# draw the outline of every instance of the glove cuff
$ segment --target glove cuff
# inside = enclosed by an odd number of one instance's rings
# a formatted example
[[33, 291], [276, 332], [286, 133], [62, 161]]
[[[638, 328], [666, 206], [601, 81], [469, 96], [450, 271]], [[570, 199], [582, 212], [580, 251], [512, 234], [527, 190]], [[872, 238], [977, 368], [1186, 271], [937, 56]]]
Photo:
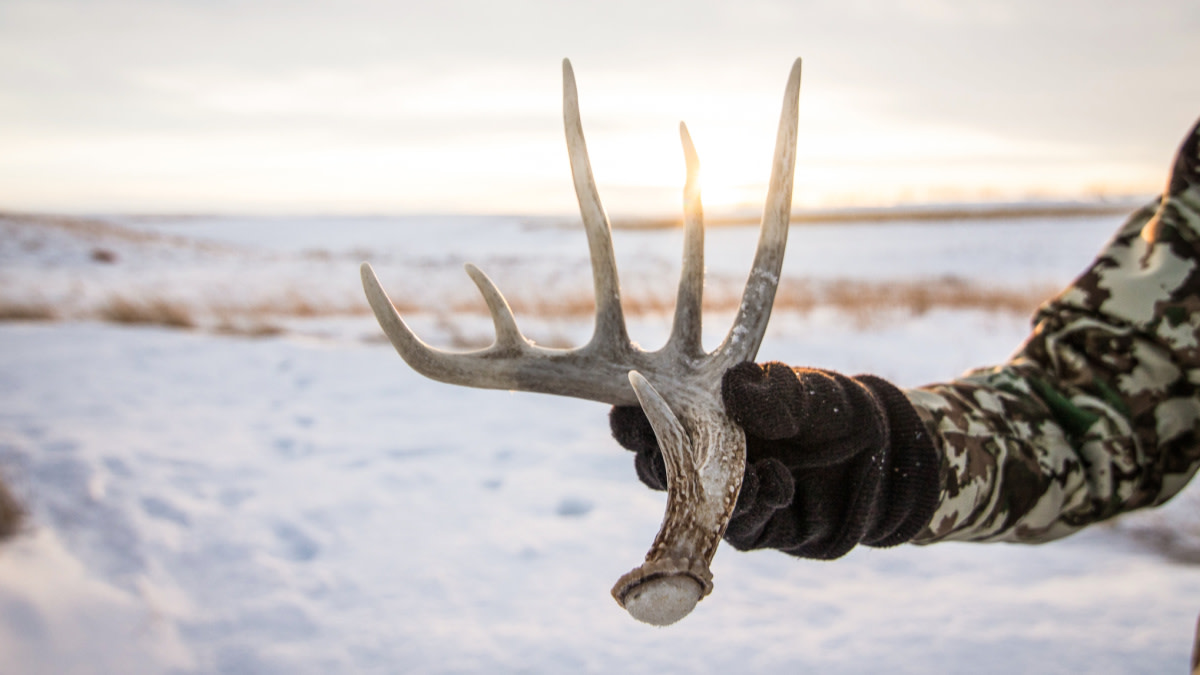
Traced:
[[[900, 389], [878, 377], [866, 375], [851, 378], [834, 373], [804, 369], [795, 372], [805, 379], [799, 393], [786, 398], [807, 405], [846, 412], [856, 432], [836, 433], [815, 443], [812, 438], [830, 430], [820, 428], [825, 415], [811, 416], [803, 432], [793, 438], [770, 441], [755, 438], [748, 454], [753, 462], [758, 457], [779, 457], [788, 467], [796, 485], [790, 504], [759, 504], [755, 494], [743, 495], [725, 538], [738, 549], [775, 548], [798, 557], [829, 560], [843, 556], [859, 543], [875, 547], [890, 547], [910, 540], [925, 528], [935, 512], [940, 494], [940, 462], [933, 442], [912, 404]], [[839, 385], [825, 393], [812, 383], [819, 377]], [[813, 461], [814, 455], [825, 456], [824, 461]], [[841, 447], [836, 453], [829, 450], [834, 445]]]
[[871, 505], [872, 514], [870, 526], [861, 541], [869, 546], [888, 547], [909, 541], [926, 527], [938, 507], [940, 492], [940, 463], [937, 451], [927, 429], [911, 403], [901, 390], [885, 380], [871, 375], [865, 375], [855, 378], [873, 391], [885, 409], [890, 433], [890, 450], [883, 454], [879, 487]]

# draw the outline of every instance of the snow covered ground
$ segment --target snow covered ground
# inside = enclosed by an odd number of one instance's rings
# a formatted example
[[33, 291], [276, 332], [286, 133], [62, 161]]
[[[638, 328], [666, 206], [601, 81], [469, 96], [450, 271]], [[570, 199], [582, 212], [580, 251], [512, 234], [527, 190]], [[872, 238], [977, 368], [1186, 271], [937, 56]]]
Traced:
[[[416, 328], [436, 345], [475, 340], [489, 330], [460, 262], [475, 261], [510, 295], [527, 297], [529, 306], [588, 289], [583, 233], [555, 220], [499, 217], [66, 219], [0, 216], [0, 300], [8, 306], [49, 307], [59, 320], [0, 322], [0, 470], [32, 513], [26, 534], [0, 549], [0, 673], [681, 673], [685, 672], [958, 673], [1184, 673], [1200, 601], [1200, 488], [1194, 485], [1165, 507], [1044, 546], [944, 544], [883, 550], [860, 548], [837, 562], [800, 561], [774, 552], [717, 552], [714, 592], [682, 623], [660, 630], [634, 622], [607, 594], [616, 578], [640, 562], [662, 517], [663, 497], [637, 483], [630, 456], [608, 437], [605, 407], [584, 401], [450, 387], [413, 374], [380, 337], [358, 288], [357, 262], [371, 259], [398, 303], [412, 303]], [[1070, 281], [1118, 225], [1120, 217], [793, 227], [785, 275], [795, 279], [889, 282], [959, 278], [990, 288], [1024, 288]], [[1003, 360], [1026, 334], [1027, 318], [987, 309], [890, 312], [868, 321], [833, 305], [777, 312], [759, 358], [878, 374], [911, 386]], [[617, 231], [623, 286], [671, 289], [680, 251], [677, 231]], [[757, 233], [731, 226], [708, 233], [710, 284], [741, 283]], [[194, 330], [104, 322], [115, 298], [170, 302], [194, 320]], [[591, 327], [587, 317], [521, 316], [518, 322], [550, 340], [581, 341]], [[634, 338], [654, 346], [665, 334], [665, 318], [651, 311], [631, 321]], [[716, 344], [729, 318], [707, 321], [708, 344]], [[259, 315], [273, 330], [254, 330]]]

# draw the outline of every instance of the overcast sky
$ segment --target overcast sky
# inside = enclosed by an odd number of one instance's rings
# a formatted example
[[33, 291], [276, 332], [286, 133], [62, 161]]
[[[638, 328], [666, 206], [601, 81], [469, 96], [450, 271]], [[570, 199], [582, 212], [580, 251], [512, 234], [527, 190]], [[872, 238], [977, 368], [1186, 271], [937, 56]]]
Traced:
[[796, 203], [807, 206], [1150, 193], [1161, 185], [1175, 145], [1200, 113], [1200, 1], [1154, 0], [1121, 3], [1028, 1], [789, 2], [492, 0], [393, 1], [0, 0], [0, 208], [63, 211], [431, 212], [571, 212], [574, 205], [561, 127], [561, 58], [572, 58], [597, 181], [611, 213], [676, 211], [683, 175], [676, 123], [687, 121], [703, 161], [706, 202], [717, 207], [761, 202], [785, 77], [794, 57], [804, 58]]

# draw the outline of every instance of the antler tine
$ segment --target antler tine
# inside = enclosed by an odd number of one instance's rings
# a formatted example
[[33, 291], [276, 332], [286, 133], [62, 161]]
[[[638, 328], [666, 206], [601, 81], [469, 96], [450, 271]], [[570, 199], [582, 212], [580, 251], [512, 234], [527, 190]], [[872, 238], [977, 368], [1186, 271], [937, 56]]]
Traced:
[[683, 479], [685, 471], [680, 462], [689, 455], [690, 441], [685, 429], [668, 404], [643, 375], [637, 371], [629, 371], [628, 378], [655, 434], [661, 445], [668, 446], [671, 450], [663, 453], [664, 465], [666, 470], [668, 485], [673, 484]]
[[684, 243], [683, 258], [673, 326], [667, 348], [689, 357], [700, 356], [703, 352], [701, 341], [704, 270], [704, 228], [699, 175], [700, 163], [692, 140], [685, 124], [680, 122], [680, 133], [686, 164], [686, 179], [683, 198], [684, 218]]
[[464, 266], [467, 273], [476, 284], [488, 307], [494, 323], [496, 337], [495, 350], [505, 352], [518, 352], [529, 343], [518, 328], [511, 309], [503, 295], [487, 275], [475, 265], [468, 263]]
[[446, 382], [496, 388], [506, 387], [506, 380], [498, 379], [496, 372], [471, 372], [465, 366], [464, 360], [465, 354], [449, 354], [433, 348], [418, 338], [403, 320], [379, 282], [370, 264], [365, 262], [359, 267], [365, 293], [379, 323], [398, 353], [413, 369], [430, 378]]
[[491, 311], [496, 329], [496, 343], [487, 348], [465, 353], [450, 353], [433, 348], [418, 338], [399, 315], [368, 263], [363, 263], [360, 269], [365, 293], [379, 323], [398, 353], [413, 369], [429, 378], [448, 383], [476, 387], [546, 393], [599, 401], [617, 405], [634, 405], [637, 401], [626, 375], [633, 366], [630, 362], [600, 358], [574, 350], [549, 349], [533, 345], [521, 335], [505, 301], [492, 282], [474, 266], [468, 266], [468, 272], [479, 287]]
[[739, 362], [753, 360], [763, 339], [779, 281], [787, 238], [792, 196], [798, 113], [798, 96], [801, 72], [801, 59], [796, 59], [791, 70], [785, 92], [768, 192], [765, 204], [756, 255], [733, 327], [715, 354], [723, 370]]
[[593, 336], [587, 347], [590, 352], [594, 350], [609, 354], [620, 354], [628, 350], [630, 343], [621, 306], [618, 277], [612, 244], [610, 225], [600, 200], [592, 172], [582, 129], [576, 84], [572, 68], [568, 59], [563, 59], [563, 112], [565, 133], [574, 185], [588, 241], [593, 274], [596, 308], [596, 324]]

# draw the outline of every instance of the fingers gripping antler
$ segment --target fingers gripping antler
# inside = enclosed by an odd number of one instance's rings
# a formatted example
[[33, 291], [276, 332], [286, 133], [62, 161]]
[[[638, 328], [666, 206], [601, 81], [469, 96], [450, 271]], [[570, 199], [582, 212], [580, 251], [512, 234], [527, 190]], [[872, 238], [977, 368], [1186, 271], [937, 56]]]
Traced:
[[579, 349], [562, 350], [539, 347], [523, 336], [504, 297], [485, 274], [469, 263], [466, 268], [488, 305], [496, 330], [492, 346], [470, 353], [449, 353], [430, 348], [407, 327], [366, 262], [361, 268], [365, 292], [382, 328], [404, 360], [420, 373], [437, 380], [467, 386], [540, 392], [594, 400], [616, 405], [642, 405], [655, 431], [667, 466], [668, 498], [663, 524], [643, 564], [622, 577], [613, 589], [614, 598], [637, 619], [663, 626], [684, 617], [713, 586], [709, 565], [734, 509], [745, 467], [745, 436], [724, 412], [719, 385], [723, 373], [738, 362], [754, 359], [765, 332], [780, 275], [786, 240], [794, 169], [800, 61], [795, 62], [787, 84], [757, 251], [733, 327], [715, 352], [705, 355], [701, 345], [701, 316], [703, 281], [703, 217], [699, 185], [699, 161], [685, 125], [679, 127], [688, 171], [684, 195], [684, 254], [673, 327], [666, 345], [656, 352], [644, 352], [629, 341], [624, 320], [610, 227], [599, 198], [586, 151], [573, 72], [564, 59], [564, 123], [573, 179], [591, 255], [597, 320], [591, 340]]

